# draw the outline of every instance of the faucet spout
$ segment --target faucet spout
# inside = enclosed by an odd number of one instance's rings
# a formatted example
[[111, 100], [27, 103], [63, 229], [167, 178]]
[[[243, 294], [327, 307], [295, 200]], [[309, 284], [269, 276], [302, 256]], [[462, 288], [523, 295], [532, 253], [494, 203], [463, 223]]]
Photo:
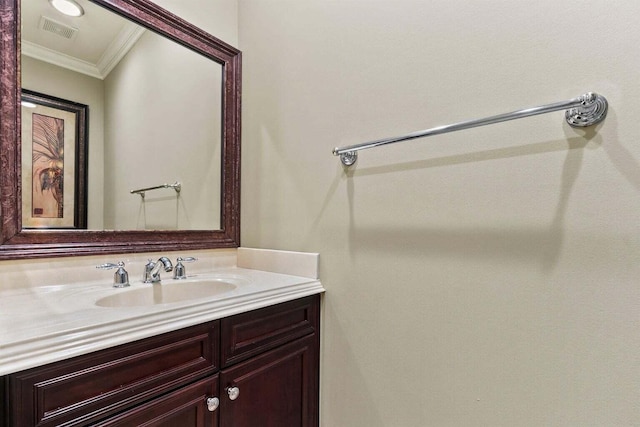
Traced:
[[165, 272], [169, 272], [173, 270], [173, 266], [171, 260], [165, 256], [159, 258], [157, 262], [150, 261], [146, 264], [144, 272], [143, 281], [145, 283], [156, 283], [160, 281], [160, 269], [163, 268]]

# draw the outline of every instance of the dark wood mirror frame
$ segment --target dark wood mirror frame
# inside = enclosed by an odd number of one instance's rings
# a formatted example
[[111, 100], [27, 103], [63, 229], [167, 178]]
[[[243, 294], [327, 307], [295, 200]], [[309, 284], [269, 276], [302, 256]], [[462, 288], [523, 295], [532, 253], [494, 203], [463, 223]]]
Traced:
[[1, 28], [0, 53], [0, 260], [84, 255], [239, 247], [240, 241], [240, 119], [241, 84], [241, 52], [147, 0], [90, 0], [223, 65], [222, 144], [222, 171], [221, 230], [171, 231], [124, 231], [22, 230], [22, 215], [20, 165], [21, 161], [20, 118], [20, 0], [0, 0], [0, 22]]

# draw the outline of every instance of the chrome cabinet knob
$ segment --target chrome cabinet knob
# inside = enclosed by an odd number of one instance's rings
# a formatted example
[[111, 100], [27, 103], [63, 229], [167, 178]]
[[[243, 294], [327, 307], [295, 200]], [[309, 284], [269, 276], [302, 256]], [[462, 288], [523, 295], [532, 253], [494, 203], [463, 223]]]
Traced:
[[206, 399], [206, 402], [208, 411], [212, 412], [216, 410], [218, 408], [219, 404], [219, 399], [216, 397], [210, 397]]
[[229, 387], [226, 389], [230, 400], [236, 400], [238, 397], [240, 393], [240, 391], [238, 387], [234, 386], [233, 387]]

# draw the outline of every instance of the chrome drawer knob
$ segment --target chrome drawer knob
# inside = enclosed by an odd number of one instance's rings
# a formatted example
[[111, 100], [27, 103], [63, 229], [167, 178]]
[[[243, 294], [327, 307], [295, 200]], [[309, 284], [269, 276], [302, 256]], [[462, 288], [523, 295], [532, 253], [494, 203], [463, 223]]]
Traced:
[[240, 391], [238, 387], [234, 386], [232, 387], [228, 387], [227, 390], [228, 395], [230, 400], [236, 400], [238, 397], [240, 393]]
[[207, 398], [206, 402], [208, 411], [212, 412], [216, 410], [218, 408], [219, 404], [219, 399], [216, 397], [209, 397], [211, 398]]

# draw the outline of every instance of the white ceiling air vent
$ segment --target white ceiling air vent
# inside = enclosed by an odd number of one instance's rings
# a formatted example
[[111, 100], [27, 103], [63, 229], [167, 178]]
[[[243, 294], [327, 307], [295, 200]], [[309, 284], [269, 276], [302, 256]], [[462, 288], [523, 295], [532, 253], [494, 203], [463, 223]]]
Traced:
[[49, 32], [70, 40], [74, 40], [79, 30], [78, 29], [59, 22], [55, 20], [45, 16], [41, 16], [39, 25], [39, 29]]

